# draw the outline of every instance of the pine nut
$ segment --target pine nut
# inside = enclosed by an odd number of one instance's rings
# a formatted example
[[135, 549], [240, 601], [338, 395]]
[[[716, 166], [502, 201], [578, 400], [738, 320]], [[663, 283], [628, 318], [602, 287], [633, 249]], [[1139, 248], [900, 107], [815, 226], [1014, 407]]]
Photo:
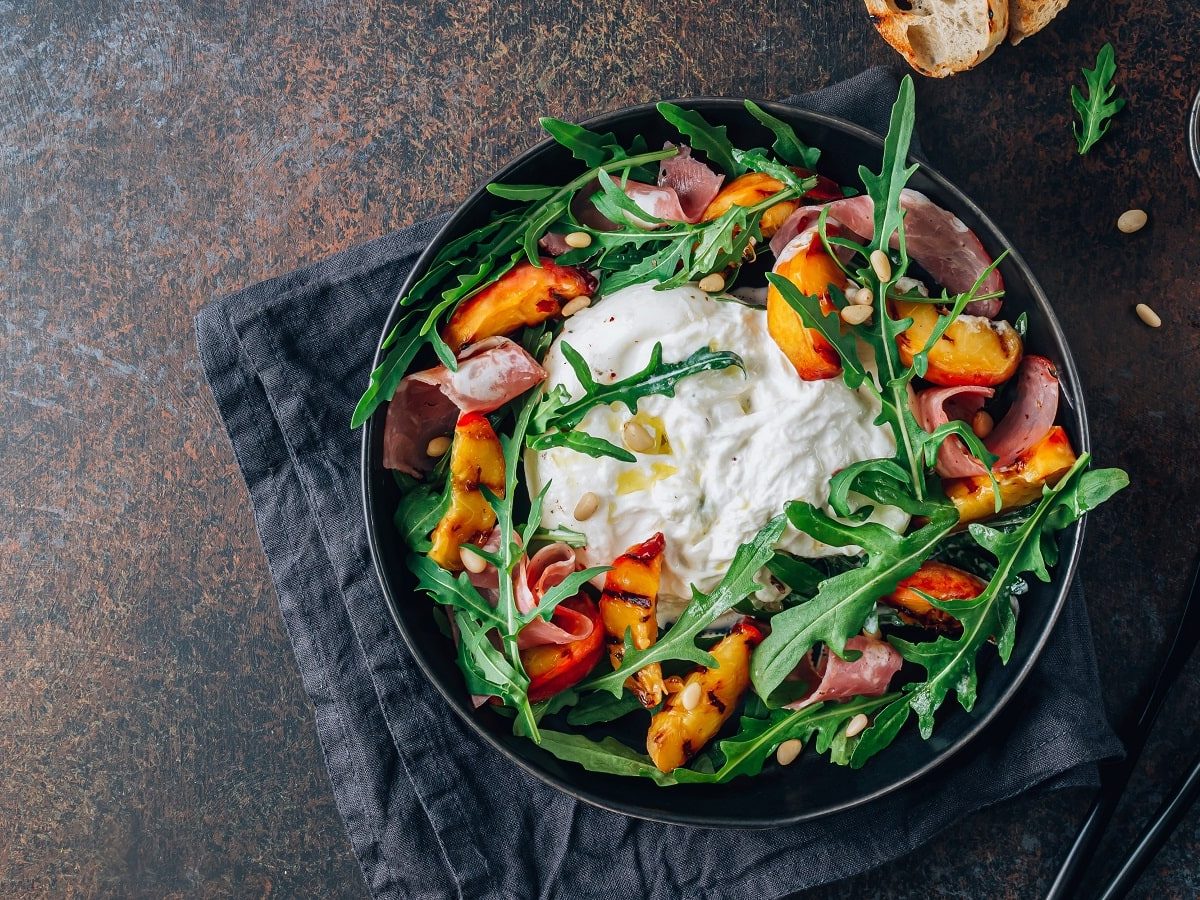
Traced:
[[710, 293], [716, 293], [722, 291], [725, 287], [725, 278], [719, 273], [712, 273], [702, 278], [698, 283], [698, 287], [703, 291]]
[[573, 248], [580, 249], [588, 247], [592, 244], [593, 240], [592, 236], [588, 233], [583, 231], [575, 231], [565, 235], [564, 240], [567, 245]]
[[857, 305], [849, 305], [841, 309], [840, 316], [845, 323], [852, 325], [859, 325], [864, 323], [872, 317], [873, 312], [873, 308], [869, 306]]
[[994, 427], [994, 421], [992, 416], [984, 410], [978, 410], [971, 419], [971, 427], [975, 434], [980, 438], [986, 438], [992, 431]]
[[869, 718], [864, 714], [861, 713], [854, 716], [850, 721], [846, 728], [845, 734], [847, 738], [852, 738], [857, 736], [869, 726]]
[[776, 752], [776, 758], [778, 763], [782, 766], [790, 765], [799, 755], [803, 748], [803, 743], [797, 739], [790, 739], [780, 744]]
[[892, 268], [890, 259], [886, 253], [880, 249], [875, 249], [870, 255], [870, 261], [872, 269], [881, 282], [886, 282], [890, 281], [892, 274]]
[[655, 442], [653, 437], [645, 427], [638, 423], [630, 421], [624, 424], [622, 431], [624, 442], [627, 448], [637, 453], [647, 453], [653, 450]]
[[580, 498], [574, 510], [573, 515], [576, 521], [584, 521], [588, 519], [595, 513], [598, 508], [600, 500], [599, 496], [595, 493], [590, 491], [584, 493]]
[[1118, 230], [1129, 235], [1140, 230], [1147, 224], [1148, 218], [1147, 213], [1143, 210], [1135, 208], [1126, 211], [1118, 218], [1117, 223]]
[[487, 561], [481, 556], [474, 552], [470, 545], [463, 544], [460, 548], [459, 554], [463, 565], [466, 570], [474, 574], [479, 574], [486, 570], [487, 565]]
[[1162, 323], [1161, 319], [1155, 311], [1145, 303], [1139, 303], [1135, 308], [1137, 315], [1144, 323], [1153, 328], [1159, 328]]
[[874, 301], [874, 296], [872, 291], [868, 287], [864, 287], [856, 292], [854, 299], [850, 303], [862, 306], [872, 306]]
[[450, 448], [452, 443], [451, 438], [444, 436], [432, 438], [427, 445], [426, 452], [429, 457], [434, 458], [438, 458], [444, 455]]
[[570, 317], [586, 308], [590, 306], [592, 299], [590, 296], [583, 295], [572, 299], [561, 308], [561, 313], [563, 317]]
[[684, 709], [689, 711], [693, 710], [699, 705], [701, 698], [701, 686], [699, 682], [691, 682], [684, 687], [679, 696], [680, 702]]

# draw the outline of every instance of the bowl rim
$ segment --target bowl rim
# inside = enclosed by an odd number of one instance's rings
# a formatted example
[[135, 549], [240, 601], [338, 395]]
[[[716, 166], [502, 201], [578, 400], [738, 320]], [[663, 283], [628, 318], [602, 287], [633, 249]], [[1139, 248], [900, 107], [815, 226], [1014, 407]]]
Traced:
[[[661, 808], [613, 801], [589, 789], [569, 783], [509, 748], [459, 704], [459, 698], [436, 676], [418, 642], [410, 638], [385, 574], [379, 535], [375, 525], [371, 460], [372, 438], [386, 411], [382, 405], [362, 427], [360, 462], [361, 498], [370, 556], [392, 620], [423, 675], [470, 730], [509, 761], [542, 782], [601, 809], [657, 823], [718, 828], [771, 828], [815, 820], [871, 803], [920, 779], [947, 763], [981, 734], [1010, 702], [1040, 658], [1062, 612], [1077, 571], [1085, 532], [1086, 514], [1069, 528], [1070, 539], [1054, 572], [1058, 588], [1044, 628], [1035, 637], [1027, 659], [1015, 671], [1008, 686], [988, 709], [982, 711], [960, 736], [921, 765], [869, 793], [786, 816], [755, 817], [664, 812]], [[1091, 451], [1090, 432], [1084, 396], [1071, 348], [1041, 284], [1007, 236], [969, 196], [919, 154], [910, 151], [908, 162], [919, 164], [921, 172], [958, 201], [1009, 251], [1008, 258], [1022, 273], [1055, 344], [1064, 351], [1056, 365], [1073, 395], [1071, 406], [1079, 425], [1078, 450], [1080, 455]], [[658, 102], [671, 102], [684, 107], [717, 105], [743, 110], [746, 98], [780, 118], [799, 117], [814, 124], [847, 134], [882, 152], [884, 140], [878, 133], [845, 119], [782, 102], [743, 97], [725, 97], [701, 95], [625, 106], [580, 120], [581, 125], [597, 128], [655, 112]], [[383, 343], [396, 318], [400, 299], [422, 273], [471, 208], [486, 195], [488, 185], [501, 180], [557, 144], [547, 137], [520, 153], [475, 188], [451, 213], [413, 264], [388, 312], [371, 366], [378, 366], [383, 354]]]

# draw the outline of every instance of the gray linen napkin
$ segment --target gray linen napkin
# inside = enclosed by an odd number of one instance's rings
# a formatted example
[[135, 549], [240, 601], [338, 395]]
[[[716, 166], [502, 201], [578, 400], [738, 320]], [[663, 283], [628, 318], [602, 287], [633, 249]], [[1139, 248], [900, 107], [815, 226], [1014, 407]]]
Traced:
[[[422, 676], [394, 628], [369, 558], [358, 487], [359, 436], [347, 427], [387, 311], [415, 258], [445, 219], [441, 216], [215, 302], [196, 317], [197, 341], [203, 365], [252, 499], [257, 524], [306, 691], [310, 697], [336, 800], [369, 889], [375, 898], [605, 898], [773, 898], [868, 869], [917, 847], [963, 815], [1025, 791], [1096, 784], [1095, 762], [1121, 751], [1104, 717], [1084, 599], [1077, 586], [1041, 658], [1016, 699], [991, 729], [936, 774], [875, 803], [812, 823], [767, 830], [711, 830], [646, 823], [582, 804], [526, 775], [469, 732]], [[875, 68], [848, 81], [790, 101], [883, 131], [898, 84], [888, 71]]]

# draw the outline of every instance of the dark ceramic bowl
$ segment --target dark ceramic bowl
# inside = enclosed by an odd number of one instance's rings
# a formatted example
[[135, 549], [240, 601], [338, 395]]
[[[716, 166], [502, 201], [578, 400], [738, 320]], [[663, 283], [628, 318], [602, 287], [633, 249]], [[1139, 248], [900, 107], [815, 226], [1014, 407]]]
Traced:
[[[362, 475], [366, 520], [373, 559], [396, 626], [423, 671], [454, 711], [477, 733], [509, 759], [547, 783], [597, 806], [639, 817], [666, 822], [719, 827], [765, 827], [813, 819], [871, 801], [928, 774], [968, 743], [1009, 701], [1034, 664], [1062, 608], [1077, 564], [1083, 529], [1079, 523], [1060, 533], [1061, 560], [1050, 585], [1034, 581], [1022, 600], [1017, 643], [1008, 666], [1001, 666], [989, 650], [981, 654], [978, 698], [972, 713], [965, 713], [951, 697], [941, 709], [934, 737], [922, 741], [911, 720], [895, 743], [858, 771], [832, 765], [816, 753], [806, 753], [785, 770], [771, 764], [758, 778], [740, 778], [727, 785], [658, 787], [647, 780], [596, 774], [555, 758], [511, 732], [511, 721], [490, 710], [472, 708], [450, 644], [434, 622], [432, 601], [416, 592], [414, 581], [403, 562], [404, 548], [392, 521], [399, 495], [392, 476], [381, 466], [384, 411], [381, 407], [363, 429]], [[1087, 423], [1077, 375], [1067, 343], [1044, 293], [1019, 254], [1013, 250], [1000, 266], [1007, 288], [1004, 313], [1011, 321], [1021, 312], [1028, 313], [1027, 347], [1055, 361], [1062, 380], [1061, 420], [1078, 452], [1090, 450]], [[843, 184], [858, 184], [858, 165], [879, 169], [881, 137], [849, 122], [764, 101], [761, 106], [792, 125], [803, 140], [823, 150], [818, 170]], [[970, 199], [932, 168], [923, 164], [909, 184], [956, 214], [976, 232], [993, 256], [1012, 245]], [[581, 165], [557, 144], [545, 140], [496, 173], [495, 181], [517, 183], [562, 183], [579, 174]], [[480, 187], [459, 207], [417, 263], [401, 294], [422, 275], [442, 244], [484, 223], [493, 211], [509, 206]], [[745, 111], [741, 100], [707, 98], [675, 101], [700, 112], [712, 123], [726, 125], [736, 147], [760, 146], [769, 141], [768, 133]], [[679, 137], [648, 104], [596, 117], [585, 124], [627, 141], [640, 132], [652, 147]], [[400, 310], [394, 305], [383, 334], [390, 330]], [[993, 728], [987, 739], [1004, 739]]]

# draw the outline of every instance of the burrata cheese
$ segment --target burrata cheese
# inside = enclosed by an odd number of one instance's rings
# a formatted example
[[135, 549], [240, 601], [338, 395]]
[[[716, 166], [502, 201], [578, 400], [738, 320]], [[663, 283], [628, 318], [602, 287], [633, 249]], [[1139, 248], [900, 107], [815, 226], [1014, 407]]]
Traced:
[[[852, 462], [895, 454], [891, 431], [873, 424], [879, 405], [867, 392], [850, 390], [840, 379], [804, 382], [767, 332], [765, 311], [728, 299], [715, 299], [692, 285], [658, 292], [651, 284], [620, 290], [568, 319], [542, 362], [548, 373], [545, 391], [563, 384], [575, 399], [582, 389], [561, 349], [566, 341], [585, 358], [597, 382], [615, 382], [646, 367], [655, 342], [662, 342], [664, 362], [680, 361], [701, 347], [737, 352], [745, 362], [745, 373], [736, 367], [689, 376], [678, 382], [674, 397], [655, 395], [640, 399], [636, 417], [621, 403], [589, 411], [577, 429], [623, 447], [622, 427], [633, 418], [656, 438], [652, 453], [638, 453], [636, 463], [588, 456], [566, 448], [527, 453], [525, 461], [529, 490], [534, 496], [548, 484], [542, 515], [543, 527], [567, 526], [586, 535], [581, 559], [588, 565], [608, 565], [629, 547], [662, 530], [666, 543], [658, 606], [660, 622], [672, 621], [691, 595], [690, 584], [707, 593], [722, 579], [739, 545], [748, 540], [790, 500], [801, 499], [822, 507], [828, 502], [830, 477]], [[809, 558], [853, 551], [821, 544], [789, 527], [779, 547]], [[908, 517], [896, 508], [878, 507], [871, 518], [900, 530]], [[598, 510], [580, 522], [572, 514], [587, 491], [600, 496]]]

